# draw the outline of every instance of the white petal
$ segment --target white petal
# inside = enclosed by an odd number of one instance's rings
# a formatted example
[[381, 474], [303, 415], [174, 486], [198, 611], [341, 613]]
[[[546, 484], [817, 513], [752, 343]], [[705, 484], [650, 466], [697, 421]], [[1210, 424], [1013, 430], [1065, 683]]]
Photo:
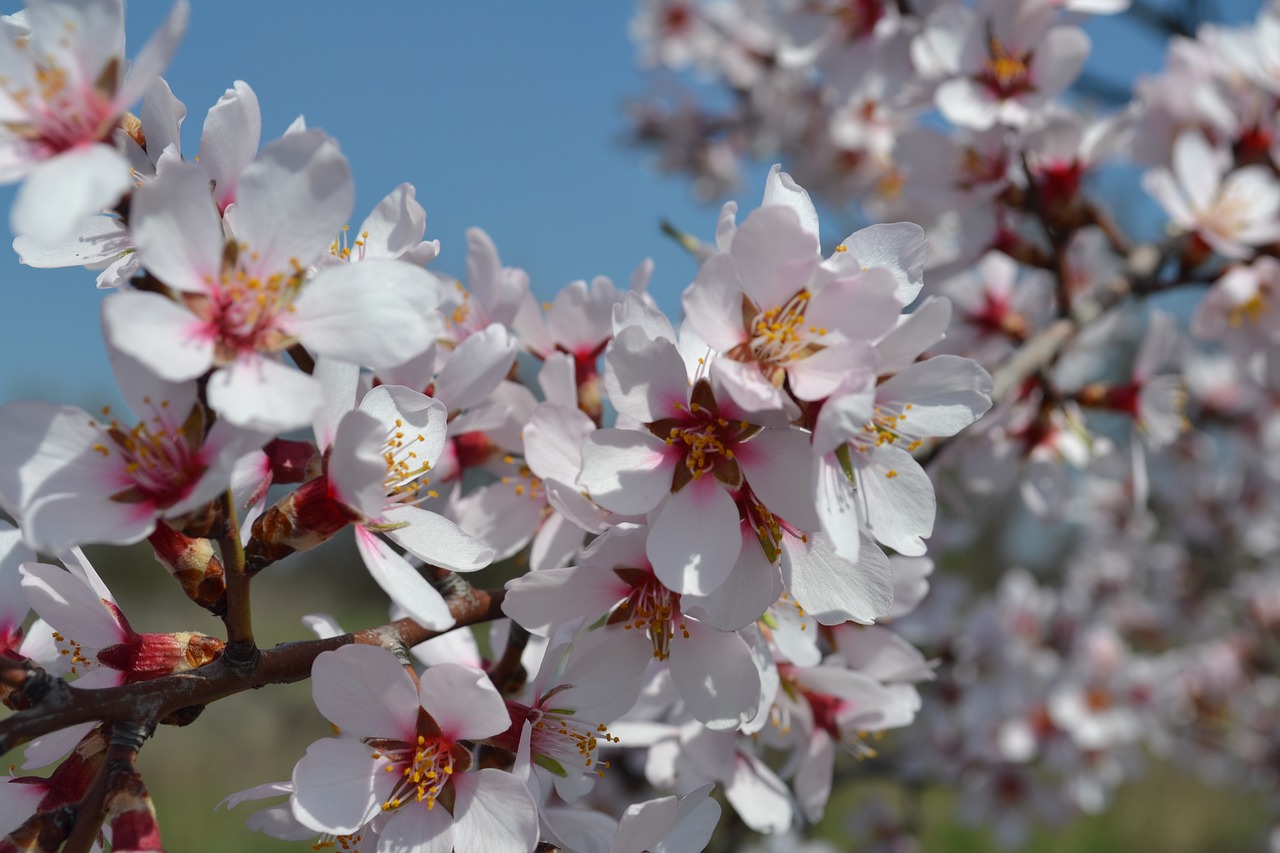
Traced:
[[523, 783], [509, 773], [493, 768], [489, 768], [463, 774], [453, 782], [457, 795], [455, 810], [455, 853], [526, 853], [537, 846], [539, 836], [537, 813], [532, 799]]
[[210, 327], [177, 303], [157, 293], [123, 291], [108, 296], [102, 303], [102, 318], [104, 333], [110, 345], [136, 360], [165, 380], [179, 382], [198, 378], [213, 364], [214, 340]]
[[46, 784], [30, 784], [11, 779], [0, 779], [0, 838], [8, 835], [36, 813], [38, 807], [48, 788]]
[[222, 223], [210, 192], [208, 173], [194, 164], [175, 163], [154, 180], [144, 183], [136, 192], [131, 203], [131, 225], [140, 258], [149, 271], [172, 288], [195, 293], [210, 293], [220, 279], [224, 242]]
[[920, 465], [904, 450], [885, 444], [870, 451], [870, 466], [861, 469], [858, 481], [865, 494], [867, 529], [879, 542], [907, 556], [924, 555], [926, 548], [923, 539], [931, 535], [937, 508], [932, 483]]
[[582, 441], [596, 429], [590, 418], [577, 408], [547, 403], [539, 405], [529, 422], [524, 426], [525, 458], [531, 470], [542, 479], [554, 479], [564, 483], [574, 483], [582, 466]]
[[251, 353], [240, 357], [230, 365], [213, 372], [207, 387], [209, 405], [233, 425], [265, 433], [277, 433], [302, 428], [310, 422], [321, 403], [319, 383], [312, 377], [278, 361]]
[[396, 811], [379, 834], [376, 853], [449, 853], [455, 849], [454, 818], [443, 806], [428, 808], [426, 803], [411, 802]]
[[701, 622], [722, 631], [736, 630], [754, 622], [777, 600], [783, 589], [779, 569], [768, 561], [753, 535], [744, 541], [738, 560], [728, 580], [703, 597], [687, 595], [682, 598], [682, 608]]
[[626, 515], [643, 515], [657, 506], [670, 492], [675, 461], [674, 451], [659, 439], [647, 433], [634, 430], [602, 429], [594, 432], [585, 439], [582, 449], [583, 467], [577, 482], [601, 507]]
[[565, 567], [532, 572], [508, 582], [508, 594], [503, 603], [503, 611], [517, 623], [532, 633], [547, 637], [553, 628], [585, 616], [590, 621], [600, 618], [630, 593], [629, 587], [611, 571], [594, 571], [577, 567]]
[[56, 268], [70, 266], [96, 264], [114, 259], [133, 247], [133, 239], [128, 229], [116, 215], [95, 214], [83, 219], [76, 227], [74, 235], [66, 240], [50, 243], [37, 242], [27, 235], [17, 235], [13, 245], [21, 263], [38, 268]]
[[863, 623], [869, 623], [886, 615], [892, 606], [892, 577], [889, 561], [875, 544], [864, 538], [860, 544], [860, 552], [857, 564], [838, 558], [822, 534], [812, 534], [807, 544], [789, 539], [784, 570], [784, 579], [794, 599], [805, 609], [806, 613], [822, 624], [838, 624], [851, 620]]
[[646, 551], [657, 577], [672, 591], [680, 593], [705, 594], [716, 588], [728, 578], [742, 548], [739, 514], [735, 501], [713, 477], [705, 476], [690, 482], [678, 492], [670, 496], [659, 511], [646, 542]]
[[468, 336], [451, 355], [437, 376], [434, 394], [454, 410], [467, 409], [484, 402], [509, 372], [517, 353], [517, 341], [502, 325], [492, 324], [484, 330]]
[[382, 447], [388, 431], [376, 418], [361, 410], [350, 410], [339, 422], [328, 457], [327, 472], [335, 497], [345, 505], [367, 519], [380, 516], [387, 502], [385, 479], [387, 475], [387, 466]]
[[746, 753], [737, 753], [733, 777], [725, 785], [725, 795], [734, 809], [747, 825], [758, 832], [770, 833], [785, 831], [792, 823], [791, 797], [785, 786], [770, 769], [754, 756]]
[[456, 621], [440, 594], [402, 557], [391, 549], [376, 535], [361, 527], [356, 527], [356, 538], [358, 549], [371, 576], [395, 603], [403, 607], [410, 617], [428, 629], [442, 631], [453, 627]]
[[256, 160], [245, 168], [239, 181], [235, 211], [235, 234], [258, 254], [263, 269], [274, 271], [290, 270], [292, 262], [306, 267], [327, 248], [349, 218], [353, 208], [354, 190], [349, 166], [335, 141], [319, 130], [286, 135], [265, 147]]
[[327, 265], [304, 286], [291, 314], [281, 320], [281, 327], [319, 354], [369, 366], [375, 369], [396, 367], [426, 349], [442, 329], [442, 321], [435, 309], [440, 299], [436, 279], [427, 271], [405, 262], [390, 260], [370, 260], [359, 263]]
[[53, 243], [67, 238], [84, 218], [112, 206], [132, 185], [128, 162], [112, 145], [94, 144], [70, 149], [42, 162], [31, 171], [20, 188], [11, 210], [10, 225], [14, 233], [28, 236], [41, 243]]
[[511, 725], [511, 718], [503, 699], [485, 673], [480, 670], [453, 664], [441, 664], [430, 668], [422, 674], [419, 689], [419, 697], [422, 707], [440, 727], [445, 737], [454, 740], [473, 740], [486, 738], [505, 732]]
[[828, 538], [837, 556], [856, 563], [861, 547], [859, 530], [860, 520], [855, 489], [852, 482], [832, 453], [815, 461], [816, 496], [815, 507], [821, 520], [821, 528]]
[[611, 342], [605, 357], [604, 383], [611, 401], [619, 413], [644, 424], [675, 415], [688, 401], [688, 381], [684, 362], [674, 342], [666, 339], [650, 340], [641, 327], [627, 327]]
[[813, 506], [813, 463], [808, 434], [797, 428], [765, 430], [737, 449], [737, 458], [752, 489], [770, 511], [780, 516], [793, 525], [805, 531], [818, 529], [819, 520]]
[[433, 565], [460, 572], [475, 571], [489, 565], [494, 559], [494, 550], [461, 530], [455, 523], [435, 513], [411, 506], [405, 506], [383, 512], [383, 520], [392, 523], [407, 522], [407, 526], [388, 531], [388, 537], [419, 558]]
[[30, 561], [21, 566], [22, 585], [33, 610], [56, 630], [88, 650], [95, 651], [127, 640], [126, 630], [109, 611], [96, 592], [83, 582], [60, 568]]
[[344, 735], [359, 738], [388, 738], [411, 742], [416, 734], [418, 699], [416, 685], [396, 656], [382, 647], [359, 644], [352, 644], [317, 656], [312, 668], [312, 687], [313, 699], [319, 712], [341, 729]]
[[222, 207], [234, 201], [238, 178], [241, 172], [254, 158], [257, 152], [261, 134], [261, 116], [257, 96], [247, 83], [237, 80], [208, 112], [202, 130], [200, 142], [200, 165], [215, 182], [214, 191]]
[[812, 235], [815, 240], [820, 240], [818, 215], [807, 191], [794, 180], [789, 173], [782, 172], [780, 164], [773, 164], [767, 177], [761, 205], [781, 205], [791, 208], [797, 215], [803, 230]]
[[294, 794], [290, 802], [296, 819], [317, 832], [339, 835], [352, 834], [380, 812], [380, 806], [397, 780], [382, 770], [387, 761], [372, 758], [376, 749], [356, 740], [327, 738], [312, 743], [293, 771]]
[[685, 621], [690, 637], [677, 639], [670, 658], [670, 669], [673, 682], [691, 714], [709, 728], [715, 730], [733, 729], [754, 716], [761, 700], [760, 678], [747, 645], [736, 632], [721, 632], [692, 620]]

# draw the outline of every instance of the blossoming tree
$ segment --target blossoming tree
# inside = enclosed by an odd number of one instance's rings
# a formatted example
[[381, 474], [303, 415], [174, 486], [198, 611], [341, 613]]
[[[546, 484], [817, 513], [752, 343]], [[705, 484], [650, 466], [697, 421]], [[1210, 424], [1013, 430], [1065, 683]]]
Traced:
[[[0, 405], [0, 625], [0, 752], [23, 751], [0, 790], [0, 851], [161, 850], [161, 827], [135, 758], [159, 725], [190, 725], [205, 705], [247, 690], [310, 679], [317, 711], [334, 729], [299, 756], [289, 780], [253, 780], [225, 803], [271, 800], [247, 821], [270, 836], [355, 852], [699, 851], [712, 842], [723, 808], [747, 829], [788, 839], [821, 818], [847, 754], [880, 762], [908, 782], [954, 784], [1007, 844], [1019, 843], [1029, 820], [1102, 809], [1141, 743], [1274, 770], [1280, 538], [1272, 521], [1276, 334], [1270, 303], [1280, 259], [1279, 9], [1242, 28], [1207, 27], [1174, 43], [1167, 75], [1147, 81], [1126, 111], [1088, 119], [1063, 103], [1090, 49], [1078, 16], [1122, 12], [1123, 3], [998, 0], [961, 3], [643, 1], [634, 28], [651, 61], [710, 73], [738, 96], [719, 117], [696, 105], [637, 107], [637, 136], [706, 191], [724, 190], [743, 151], [779, 153], [754, 206], [728, 202], [693, 235], [671, 230], [696, 258], [677, 324], [647, 294], [653, 264], [638, 268], [629, 286], [576, 282], [542, 305], [483, 230], [467, 232], [466, 286], [441, 274], [413, 186], [399, 185], [351, 232], [353, 172], [336, 139], [299, 121], [265, 142], [255, 91], [239, 81], [207, 112], [198, 157], [180, 146], [181, 105], [161, 76], [190, 14], [183, 0], [132, 63], [125, 61], [122, 0], [32, 0], [2, 24], [0, 93], [18, 254], [28, 266], [97, 268], [104, 342], [129, 418], [31, 400]], [[252, 579], [346, 532], [391, 607], [388, 623], [349, 632], [325, 615], [308, 616], [297, 641], [263, 649], [255, 638]], [[221, 619], [222, 634], [137, 632], [81, 546], [145, 543], [190, 601]], [[978, 527], [1019, 507], [1077, 532], [1048, 583], [1012, 567], [991, 588], [963, 591], [945, 562], [983, 548]], [[1142, 183], [1170, 217], [1168, 237], [1155, 245], [1130, 239], [1086, 186], [1106, 161], [1126, 155], [1149, 167]], [[1207, 287], [1189, 329], [1221, 349], [1192, 349], [1174, 315], [1144, 309], [1146, 297], [1191, 284]], [[840, 236], [809, 194], [862, 207], [873, 223]], [[501, 562], [513, 579], [488, 589], [465, 576]], [[879, 840], [905, 844], [916, 827], [890, 816]], [[883, 759], [871, 743], [914, 724]]]

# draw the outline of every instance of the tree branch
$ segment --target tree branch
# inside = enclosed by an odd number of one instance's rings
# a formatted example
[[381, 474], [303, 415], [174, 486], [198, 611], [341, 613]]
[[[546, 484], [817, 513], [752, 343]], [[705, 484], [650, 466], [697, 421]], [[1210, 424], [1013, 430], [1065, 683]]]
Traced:
[[[255, 666], [247, 672], [238, 671], [223, 658], [189, 672], [98, 690], [68, 686], [63, 691], [52, 691], [42, 700], [0, 722], [0, 755], [41, 735], [83, 722], [157, 720], [189, 707], [205, 705], [247, 690], [274, 684], [292, 683], [309, 678], [313, 662], [321, 653], [354, 643], [392, 647], [398, 642], [410, 647], [445, 632], [428, 630], [409, 619], [401, 619], [386, 625], [330, 638], [281, 644], [262, 653]], [[467, 593], [449, 598], [450, 610], [457, 622], [457, 628], [501, 617], [505, 589], [481, 590], [468, 587]]]

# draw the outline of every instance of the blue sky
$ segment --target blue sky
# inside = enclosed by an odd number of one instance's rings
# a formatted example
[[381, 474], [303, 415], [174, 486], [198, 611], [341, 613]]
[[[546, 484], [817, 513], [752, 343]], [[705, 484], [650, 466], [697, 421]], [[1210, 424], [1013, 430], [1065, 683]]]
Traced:
[[[663, 308], [678, 313], [678, 295], [694, 273], [692, 261], [657, 229], [663, 216], [694, 233], [712, 234], [717, 208], [696, 203], [681, 180], [655, 174], [645, 154], [622, 145], [624, 100], [645, 87], [627, 31], [631, 2], [465, 3], [194, 2], [189, 31], [165, 77], [188, 109], [183, 149], [194, 152], [205, 112], [235, 79], [246, 80], [258, 94], [264, 117], [264, 142], [279, 135], [298, 113], [336, 137], [352, 163], [357, 190], [354, 226], [383, 195], [404, 180], [413, 183], [427, 212], [427, 237], [442, 240], [442, 254], [432, 269], [460, 276], [464, 270], [464, 229], [477, 224], [493, 236], [505, 263], [527, 268], [539, 297], [549, 298], [567, 281], [604, 274], [625, 285], [632, 269], [646, 256], [657, 262], [652, 288]], [[11, 252], [2, 252], [0, 269], [8, 297], [0, 314], [0, 401], [29, 398], [88, 405], [115, 397], [103, 354], [93, 273], [79, 269], [48, 271], [22, 267]], [[1091, 66], [1110, 77], [1158, 71], [1164, 51], [1158, 41], [1122, 22], [1100, 20], [1089, 24], [1096, 43]], [[129, 7], [128, 52], [134, 55], [162, 19], [169, 5], [158, 0]], [[768, 163], [750, 168], [740, 198], [747, 209], [757, 204]], [[1230, 3], [1233, 20], [1251, 19], [1257, 3]], [[0, 204], [7, 211], [13, 188], [0, 188]]]

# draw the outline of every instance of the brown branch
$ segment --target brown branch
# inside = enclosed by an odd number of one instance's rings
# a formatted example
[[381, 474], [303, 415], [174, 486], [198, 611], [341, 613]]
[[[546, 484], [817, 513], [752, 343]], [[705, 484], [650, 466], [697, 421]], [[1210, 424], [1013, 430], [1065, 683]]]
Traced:
[[[0, 721], [0, 754], [41, 735], [84, 722], [158, 720], [192, 706], [202, 706], [238, 693], [272, 684], [292, 683], [309, 678], [313, 662], [321, 653], [354, 643], [394, 648], [397, 643], [412, 646], [445, 632], [429, 630], [407, 618], [386, 625], [330, 638], [287, 643], [262, 651], [257, 663], [249, 672], [238, 671], [223, 657], [198, 669], [157, 679], [97, 690], [67, 686], [64, 691], [51, 691], [43, 701]], [[457, 622], [455, 628], [500, 618], [505, 591], [469, 589], [465, 594], [449, 597], [450, 610]]]
[[260, 653], [253, 635], [250, 590], [251, 575], [247, 573], [245, 552], [240, 539], [239, 521], [232, 492], [228, 490], [223, 496], [222, 503], [226, 532], [218, 539], [226, 585], [226, 607], [223, 619], [227, 634], [227, 641], [224, 656], [229, 666], [244, 671], [252, 669]]

